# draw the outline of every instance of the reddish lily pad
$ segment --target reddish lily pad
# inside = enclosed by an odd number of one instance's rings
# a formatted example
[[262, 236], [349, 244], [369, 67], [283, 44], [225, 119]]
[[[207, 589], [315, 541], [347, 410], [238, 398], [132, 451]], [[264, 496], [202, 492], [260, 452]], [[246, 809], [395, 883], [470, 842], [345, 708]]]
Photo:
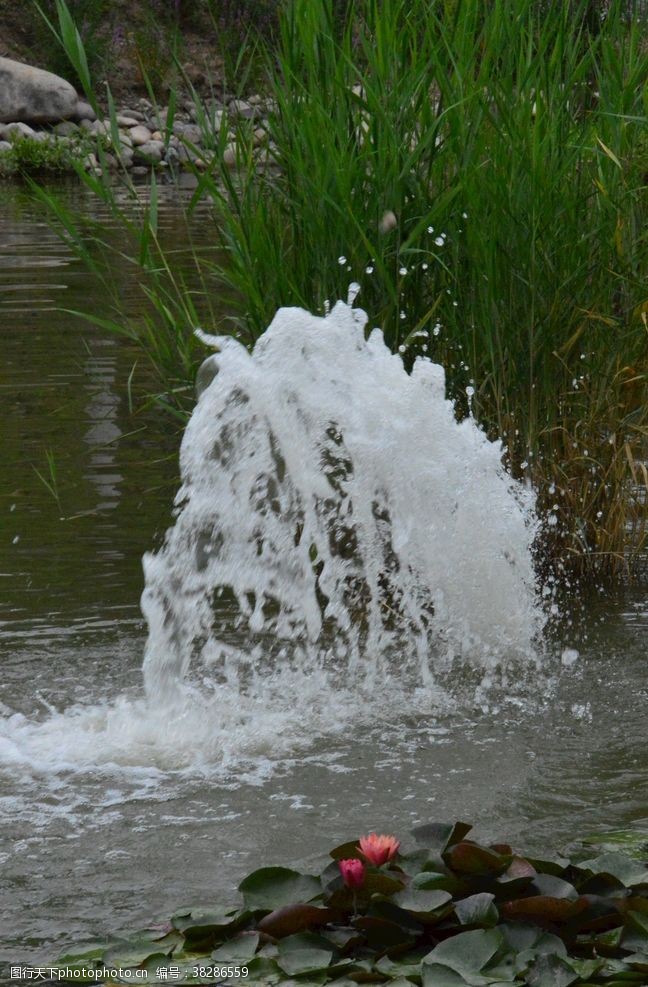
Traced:
[[543, 925], [564, 923], [574, 918], [587, 907], [587, 902], [583, 899], [572, 901], [566, 898], [559, 898], [546, 895], [537, 895], [505, 902], [501, 906], [501, 914], [507, 919], [529, 922]]
[[318, 928], [332, 921], [337, 914], [330, 909], [307, 904], [292, 904], [276, 909], [259, 921], [257, 928], [262, 932], [276, 939], [280, 939], [309, 929]]
[[445, 855], [445, 859], [452, 870], [460, 874], [473, 875], [498, 875], [502, 873], [510, 866], [512, 859], [509, 855], [503, 855], [471, 841], [462, 841], [453, 846]]

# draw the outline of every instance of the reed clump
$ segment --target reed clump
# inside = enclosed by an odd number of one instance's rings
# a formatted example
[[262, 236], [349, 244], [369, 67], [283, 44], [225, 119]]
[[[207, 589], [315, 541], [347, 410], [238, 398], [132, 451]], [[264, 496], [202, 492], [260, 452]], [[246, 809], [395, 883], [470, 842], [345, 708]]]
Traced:
[[[254, 121], [237, 122], [237, 168], [233, 171], [221, 153], [199, 178], [193, 204], [208, 198], [214, 205], [214, 238], [220, 249], [219, 262], [210, 267], [227, 299], [228, 329], [250, 344], [262, 333], [278, 307], [298, 304], [314, 311], [346, 293], [351, 280], [361, 284], [360, 302], [408, 366], [420, 355], [443, 364], [459, 416], [473, 413], [491, 437], [502, 439], [509, 468], [535, 486], [546, 522], [539, 554], [547, 569], [568, 568], [585, 575], [626, 573], [645, 555], [648, 423], [648, 228], [646, 139], [648, 58], [644, 24], [613, 0], [603, 18], [585, 1], [566, 4], [411, 0], [293, 0], [283, 11], [273, 47], [258, 43], [271, 110], [260, 147]], [[165, 350], [170, 361], [177, 346], [186, 357], [186, 320], [160, 329], [173, 335]], [[196, 116], [208, 129], [210, 117], [196, 95]]]

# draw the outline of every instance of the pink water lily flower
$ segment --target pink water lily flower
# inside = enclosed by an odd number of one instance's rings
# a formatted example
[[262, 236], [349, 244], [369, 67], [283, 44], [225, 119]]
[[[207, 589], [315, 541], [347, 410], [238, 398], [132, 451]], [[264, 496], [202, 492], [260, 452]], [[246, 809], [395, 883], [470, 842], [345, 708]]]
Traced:
[[346, 886], [355, 890], [363, 885], [365, 877], [365, 866], [361, 860], [357, 859], [345, 859], [337, 861], [343, 879]]
[[358, 848], [368, 862], [375, 867], [379, 867], [394, 858], [398, 851], [401, 843], [394, 836], [388, 835], [378, 835], [372, 832], [368, 835], [360, 838], [359, 844]]

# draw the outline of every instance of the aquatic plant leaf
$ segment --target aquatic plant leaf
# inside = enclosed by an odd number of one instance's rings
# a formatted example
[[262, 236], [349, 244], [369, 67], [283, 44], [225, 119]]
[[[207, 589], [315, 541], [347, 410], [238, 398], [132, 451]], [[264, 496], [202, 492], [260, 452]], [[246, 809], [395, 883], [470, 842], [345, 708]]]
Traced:
[[452, 896], [449, 892], [442, 890], [423, 890], [415, 888], [409, 888], [392, 896], [392, 902], [400, 908], [416, 916], [430, 915], [446, 905], [452, 900]]
[[330, 966], [334, 953], [331, 943], [324, 938], [311, 933], [299, 933], [281, 940], [278, 947], [278, 963], [286, 974], [295, 975], [319, 971]]
[[525, 975], [525, 983], [530, 987], [568, 987], [580, 979], [579, 974], [565, 957], [552, 953], [546, 953], [541, 955], [530, 964]]
[[291, 869], [280, 867], [266, 867], [253, 872], [244, 879], [239, 886], [239, 890], [242, 894], [247, 908], [254, 910], [265, 910], [272, 911], [282, 906], [294, 903], [307, 902], [321, 894], [322, 889], [319, 879], [310, 875], [305, 875]]
[[504, 941], [502, 934], [496, 929], [463, 932], [440, 943], [422, 960], [423, 984], [432, 987], [437, 983], [429, 975], [429, 967], [446, 967], [458, 974], [471, 984], [471, 977], [477, 984], [488, 984], [492, 981], [486, 978], [478, 980], [483, 970], [502, 948]]
[[257, 929], [276, 939], [280, 939], [305, 930], [319, 927], [325, 925], [334, 919], [336, 913], [330, 909], [306, 904], [293, 904], [279, 907], [259, 921]]
[[622, 934], [621, 943], [624, 949], [635, 951], [642, 951], [648, 953], [648, 915], [642, 914], [638, 912], [630, 911], [625, 918], [624, 929]]
[[453, 846], [444, 856], [450, 868], [460, 874], [473, 875], [495, 875], [503, 873], [508, 867], [512, 860], [511, 855], [503, 855], [471, 841], [462, 841]]
[[429, 823], [410, 830], [418, 845], [425, 847], [431, 851], [441, 853], [449, 847], [462, 840], [472, 829], [472, 825], [458, 821], [454, 823]]
[[621, 881], [627, 888], [644, 883], [648, 884], [648, 863], [631, 858], [621, 853], [613, 852], [604, 854], [590, 860], [584, 861], [579, 864], [580, 868], [588, 870], [596, 874], [601, 873], [609, 874]]
[[501, 906], [501, 913], [505, 918], [531, 922], [550, 924], [566, 922], [573, 918], [587, 907], [587, 902], [583, 898], [574, 901], [564, 898], [557, 898], [546, 895], [537, 895], [504, 902]]
[[355, 839], [344, 843], [331, 850], [329, 854], [333, 859], [335, 861], [342, 859], [365, 859], [359, 849], [359, 839]]
[[238, 934], [235, 938], [229, 940], [212, 952], [211, 959], [218, 962], [226, 963], [233, 963], [245, 961], [252, 959], [255, 955], [259, 944], [259, 934], [255, 932]]
[[370, 948], [382, 951], [394, 947], [414, 945], [415, 936], [411, 929], [405, 927], [397, 921], [377, 916], [361, 916], [354, 920], [355, 927], [363, 932]]
[[624, 854], [644, 861], [648, 859], [648, 830], [638, 830], [636, 831], [613, 831], [589, 835], [581, 838], [579, 842], [586, 847], [596, 847], [605, 852], [614, 852], [622, 850]]
[[417, 953], [409, 954], [392, 958], [386, 955], [382, 956], [375, 965], [374, 969], [384, 975], [393, 978], [420, 977], [421, 973], [421, 962], [425, 954], [424, 950]]
[[143, 942], [131, 941], [116, 945], [105, 952], [103, 958], [104, 964], [108, 967], [126, 969], [139, 967], [152, 956], [159, 956], [162, 961], [169, 957], [169, 953], [161, 950], [149, 941]]
[[546, 931], [536, 925], [504, 922], [497, 928], [502, 934], [507, 948], [513, 952], [520, 953], [527, 951], [557, 953], [561, 955], [567, 955], [567, 949], [562, 939], [552, 933]]
[[[254, 984], [262, 984], [266, 987], [285, 982], [285, 976], [275, 960], [264, 956], [256, 956], [246, 964], [248, 971], [248, 978], [246, 978], [245, 983]], [[239, 977], [238, 984], [242, 982]]]
[[434, 891], [436, 890], [449, 892], [453, 896], [460, 895], [466, 885], [458, 878], [441, 873], [424, 871], [413, 876], [409, 887], [424, 890]]
[[206, 908], [198, 906], [177, 912], [172, 919], [172, 927], [185, 934], [190, 928], [208, 927], [220, 930], [228, 930], [243, 918], [242, 912], [231, 908], [219, 910]]
[[533, 891], [540, 895], [544, 895], [556, 898], [564, 898], [574, 901], [578, 899], [579, 893], [573, 885], [560, 878], [547, 874], [537, 874], [534, 878], [530, 886]]
[[494, 902], [495, 897], [492, 893], [482, 892], [463, 899], [455, 903], [454, 910], [461, 925], [478, 925], [488, 928], [496, 925], [499, 919], [499, 914]]

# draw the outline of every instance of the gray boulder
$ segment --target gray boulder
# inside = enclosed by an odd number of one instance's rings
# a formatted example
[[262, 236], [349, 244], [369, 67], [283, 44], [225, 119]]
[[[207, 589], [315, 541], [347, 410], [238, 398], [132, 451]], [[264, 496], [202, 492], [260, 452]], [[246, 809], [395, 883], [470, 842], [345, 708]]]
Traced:
[[74, 116], [77, 108], [77, 94], [73, 86], [63, 79], [51, 73], [4, 57], [0, 57], [0, 122], [20, 121], [39, 124], [46, 123], [54, 123]]

